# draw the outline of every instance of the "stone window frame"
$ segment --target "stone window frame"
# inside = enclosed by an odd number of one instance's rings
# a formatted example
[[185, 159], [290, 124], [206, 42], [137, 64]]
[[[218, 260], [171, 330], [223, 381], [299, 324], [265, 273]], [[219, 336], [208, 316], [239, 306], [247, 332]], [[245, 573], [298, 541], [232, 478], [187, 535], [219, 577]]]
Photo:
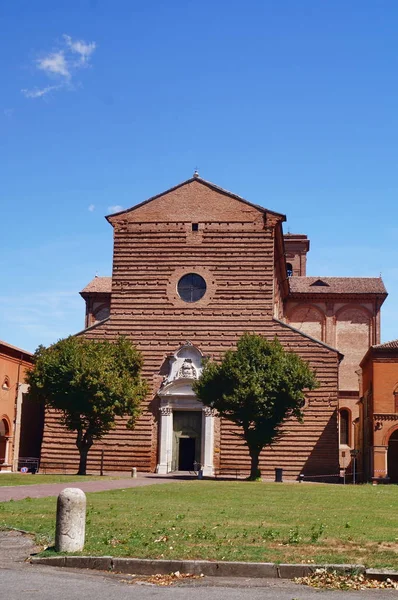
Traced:
[[2, 391], [8, 391], [11, 389], [11, 385], [9, 376], [7, 375], [5, 375], [2, 385], [2, 388], [1, 386]]
[[[207, 267], [201, 267], [193, 265], [184, 267], [180, 267], [174, 270], [170, 276], [168, 281], [166, 294], [168, 299], [175, 307], [193, 310], [207, 306], [213, 299], [216, 289], [216, 279], [212, 270]], [[180, 298], [177, 288], [179, 280], [185, 275], [191, 274], [190, 273], [198, 274], [204, 279], [207, 287], [206, 292], [202, 298], [194, 302], [187, 302]]]
[[[177, 284], [177, 291], [181, 299], [190, 304], [195, 303], [202, 299], [206, 293], [207, 287], [206, 280], [200, 275], [196, 273], [190, 273], [182, 276], [179, 280]], [[195, 298], [195, 295], [199, 295], [200, 296]]]
[[[0, 417], [0, 421], [1, 425], [4, 421], [6, 427], [5, 430], [5, 437], [10, 437], [11, 433], [11, 423], [9, 418], [8, 415], [4, 414], [3, 413]], [[0, 434], [1, 436], [1, 432]]]
[[94, 309], [95, 308], [92, 308], [91, 313], [91, 317], [92, 321], [96, 323], [104, 319], [108, 317], [106, 317], [103, 319], [97, 319], [97, 314], [105, 308], [108, 309], [108, 316], [109, 318], [110, 313], [110, 304], [106, 302], [102, 302], [99, 306]]
[[[339, 408], [339, 445], [342, 446], [346, 446], [351, 447], [352, 435], [351, 426], [352, 418], [352, 414], [350, 409], [346, 407], [343, 407]], [[342, 431], [341, 422], [342, 424], [342, 414], [343, 412], [347, 413], [347, 440], [346, 442], [342, 441], [341, 437]]]

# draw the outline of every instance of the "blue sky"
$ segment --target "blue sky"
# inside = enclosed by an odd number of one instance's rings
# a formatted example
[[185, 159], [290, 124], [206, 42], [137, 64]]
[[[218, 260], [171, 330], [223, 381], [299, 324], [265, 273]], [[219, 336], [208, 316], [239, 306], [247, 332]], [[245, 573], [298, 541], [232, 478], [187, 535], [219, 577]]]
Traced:
[[111, 275], [112, 229], [103, 217], [116, 206], [127, 208], [190, 177], [197, 166], [201, 176], [256, 203], [288, 215], [287, 231], [305, 233], [312, 239], [307, 272], [312, 275], [347, 276], [382, 276], [389, 292], [382, 316], [382, 340], [398, 338], [397, 190], [398, 90], [398, 3], [394, 0], [332, 0], [187, 1], [84, 0], [74, 1], [15, 0], [1, 4], [0, 68], [1, 72], [0, 118], [1, 212], [0, 263], [3, 283], [0, 298], [0, 338], [29, 350], [82, 329], [84, 322], [84, 303], [78, 293], [95, 274]]

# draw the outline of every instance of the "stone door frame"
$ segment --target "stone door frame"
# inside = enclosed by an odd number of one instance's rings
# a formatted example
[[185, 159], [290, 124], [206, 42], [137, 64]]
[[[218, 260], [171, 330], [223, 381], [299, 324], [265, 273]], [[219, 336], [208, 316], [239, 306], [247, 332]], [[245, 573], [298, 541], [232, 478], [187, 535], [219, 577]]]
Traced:
[[201, 452], [201, 463], [204, 476], [214, 476], [214, 413], [210, 408], [206, 407], [194, 397], [190, 396], [176, 396], [170, 395], [160, 399], [160, 406], [159, 410], [160, 416], [159, 423], [160, 427], [159, 444], [159, 460], [156, 471], [159, 474], [166, 474], [172, 472], [173, 444], [174, 431], [173, 430], [173, 415], [174, 411], [193, 411], [202, 413]]

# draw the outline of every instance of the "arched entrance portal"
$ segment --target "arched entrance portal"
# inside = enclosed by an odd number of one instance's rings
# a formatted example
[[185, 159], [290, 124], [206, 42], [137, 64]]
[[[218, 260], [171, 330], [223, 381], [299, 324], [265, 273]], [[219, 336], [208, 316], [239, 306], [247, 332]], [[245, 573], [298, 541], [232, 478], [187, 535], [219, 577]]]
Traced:
[[214, 412], [199, 401], [192, 388], [193, 382], [200, 377], [202, 369], [202, 353], [188, 341], [183, 346], [172, 355], [167, 357], [167, 361], [162, 368], [169, 371], [164, 379], [158, 392], [160, 403], [159, 462], [156, 470], [160, 474], [164, 474], [174, 471], [192, 471], [197, 469], [199, 464], [205, 476], [214, 476]]
[[391, 434], [388, 445], [387, 464], [387, 474], [390, 479], [390, 483], [398, 483], [398, 429]]
[[6, 463], [8, 458], [7, 455], [7, 450], [9, 434], [9, 426], [7, 420], [3, 418], [0, 422], [0, 464]]

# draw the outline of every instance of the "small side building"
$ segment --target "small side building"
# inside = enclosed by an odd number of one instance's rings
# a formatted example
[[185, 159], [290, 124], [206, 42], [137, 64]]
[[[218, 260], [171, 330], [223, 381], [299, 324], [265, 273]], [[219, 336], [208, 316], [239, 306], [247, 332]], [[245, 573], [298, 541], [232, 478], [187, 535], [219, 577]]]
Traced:
[[365, 481], [398, 483], [398, 339], [386, 343], [371, 346], [365, 355], [360, 365], [362, 370], [362, 396], [360, 402], [360, 415], [358, 433], [358, 445], [361, 450], [361, 457], [360, 466], [363, 470]]
[[380, 344], [380, 330], [381, 308], [387, 294], [382, 278], [360, 277], [308, 277], [306, 271], [306, 256], [310, 247], [310, 242], [305, 234], [286, 234], [284, 238], [286, 263], [290, 292], [285, 301], [284, 320], [297, 329], [339, 350], [344, 356], [339, 366], [338, 408], [339, 424], [339, 458], [341, 473], [345, 471], [349, 473], [353, 470], [352, 453], [357, 448], [356, 425], [359, 419], [360, 377], [359, 365], [369, 346]]
[[26, 373], [33, 365], [33, 355], [29, 352], [13, 346], [0, 340], [0, 471], [17, 471], [20, 457], [39, 459], [44, 419], [44, 409], [40, 405], [32, 403], [27, 397], [28, 386], [25, 382]]

